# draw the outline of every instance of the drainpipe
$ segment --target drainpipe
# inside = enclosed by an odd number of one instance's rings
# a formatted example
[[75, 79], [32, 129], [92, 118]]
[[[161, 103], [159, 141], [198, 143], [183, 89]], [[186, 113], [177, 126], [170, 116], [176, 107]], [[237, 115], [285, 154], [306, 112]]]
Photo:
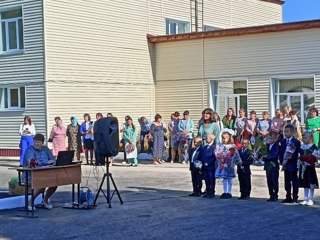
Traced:
[[46, 59], [46, 35], [45, 12], [45, 0], [42, 0], [42, 28], [43, 46], [43, 68], [44, 84], [45, 106], [45, 136], [48, 141], [49, 128], [48, 123], [49, 118], [48, 107], [48, 85], [47, 78]]

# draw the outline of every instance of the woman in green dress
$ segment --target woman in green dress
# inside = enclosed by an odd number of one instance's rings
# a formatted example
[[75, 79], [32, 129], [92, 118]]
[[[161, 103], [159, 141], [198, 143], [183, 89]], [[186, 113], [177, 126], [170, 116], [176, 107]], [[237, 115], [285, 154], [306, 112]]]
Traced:
[[232, 129], [233, 131], [235, 127], [236, 117], [234, 113], [234, 110], [232, 108], [228, 108], [227, 113], [227, 114], [223, 117], [222, 122], [225, 128]]
[[137, 153], [136, 143], [137, 141], [137, 135], [135, 126], [133, 125], [132, 118], [129, 116], [127, 116], [126, 119], [126, 126], [123, 133], [123, 140], [124, 140], [126, 156], [128, 161], [129, 166], [138, 166]]
[[214, 119], [213, 115], [214, 113], [212, 109], [211, 108], [207, 108], [204, 110], [204, 114], [203, 121], [201, 121], [199, 127], [198, 132], [198, 136], [201, 136], [203, 140], [203, 146], [207, 145], [206, 140], [206, 136], [209, 134], [214, 134], [215, 138], [216, 136], [215, 142], [217, 142], [219, 141], [220, 133], [219, 125], [215, 122], [214, 123]]
[[309, 110], [310, 114], [310, 118], [308, 119], [307, 120], [306, 125], [306, 129], [308, 130], [312, 130], [313, 134], [314, 143], [319, 149], [320, 143], [319, 145], [320, 129], [320, 117], [318, 116], [318, 112], [317, 108], [314, 107]]

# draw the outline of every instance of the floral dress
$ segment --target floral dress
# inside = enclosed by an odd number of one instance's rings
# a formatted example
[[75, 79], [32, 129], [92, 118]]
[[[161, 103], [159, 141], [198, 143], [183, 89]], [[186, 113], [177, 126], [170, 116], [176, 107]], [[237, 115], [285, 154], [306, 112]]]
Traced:
[[82, 147], [80, 130], [80, 126], [81, 125], [77, 124], [74, 126], [71, 124], [70, 123], [67, 127], [68, 146], [68, 150], [73, 150], [75, 154], [83, 152], [82, 151]]
[[164, 133], [166, 132], [166, 128], [165, 128], [162, 123], [160, 126], [158, 126], [153, 123], [151, 126], [150, 133], [152, 134], [153, 142], [153, 157], [156, 158], [162, 158], [164, 151]]
[[215, 174], [216, 178], [220, 178], [227, 179], [235, 178], [236, 174], [235, 173], [235, 165], [237, 165], [241, 164], [241, 159], [237, 149], [235, 145], [233, 144], [217, 144], [215, 149], [215, 153], [218, 165], [217, 166], [216, 172]]

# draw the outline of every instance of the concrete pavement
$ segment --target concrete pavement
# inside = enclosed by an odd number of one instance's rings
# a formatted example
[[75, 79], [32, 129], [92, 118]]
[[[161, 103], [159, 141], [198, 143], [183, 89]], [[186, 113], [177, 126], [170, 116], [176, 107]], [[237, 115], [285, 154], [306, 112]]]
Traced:
[[[252, 166], [252, 199], [247, 201], [236, 200], [239, 194], [238, 179], [234, 179], [233, 192], [234, 198], [230, 200], [210, 199], [188, 197], [191, 187], [190, 174], [186, 165], [168, 163], [158, 166], [153, 165], [149, 162], [145, 162], [136, 167], [127, 167], [117, 162], [111, 169], [124, 202], [121, 206], [116, 196], [112, 201], [112, 208], [109, 209], [102, 194], [98, 200], [98, 205], [96, 209], [88, 210], [67, 210], [60, 207], [70, 199], [70, 186], [59, 187], [57, 192], [52, 198], [53, 210], [37, 209], [38, 219], [29, 219], [19, 218], [15, 216], [19, 211], [15, 209], [11, 210], [0, 211], [0, 239], [24, 239], [27, 235], [29, 239], [159, 239], [272, 239], [320, 239], [318, 228], [320, 217], [319, 189], [315, 193], [315, 207], [306, 207], [265, 202], [268, 197], [265, 174], [261, 167]], [[82, 170], [83, 174], [82, 185], [86, 185], [95, 191], [98, 187], [104, 171], [102, 167], [83, 166]], [[7, 168], [18, 164], [17, 162], [0, 160], [0, 190], [7, 188], [7, 183], [10, 178], [16, 176], [16, 172]], [[285, 196], [283, 184], [283, 174], [281, 174], [280, 189], [280, 199]], [[222, 190], [221, 180], [218, 180], [216, 186], [217, 195], [221, 194]], [[303, 196], [302, 188], [299, 196]]]

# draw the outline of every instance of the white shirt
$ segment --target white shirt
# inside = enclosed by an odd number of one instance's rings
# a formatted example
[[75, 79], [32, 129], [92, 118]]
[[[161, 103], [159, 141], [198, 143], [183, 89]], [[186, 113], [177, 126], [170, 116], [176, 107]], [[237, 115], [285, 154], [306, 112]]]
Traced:
[[195, 155], [200, 147], [197, 147], [193, 153], [191, 160], [191, 162], [194, 162], [194, 159]]
[[289, 138], [290, 139], [286, 138], [285, 137], [287, 145], [290, 144], [293, 137]]
[[[35, 129], [34, 124], [28, 125], [30, 124], [24, 125], [26, 124], [21, 124], [20, 127], [19, 134], [22, 136], [34, 136], [36, 133]], [[27, 130], [31, 133], [24, 133], [25, 130]]]
[[[86, 121], [86, 129], [87, 131], [92, 129], [93, 126], [89, 120], [87, 123]], [[89, 133], [85, 135], [85, 139], [92, 139], [93, 137], [94, 136], [90, 133]]]
[[271, 143], [269, 146], [269, 152], [271, 150], [274, 144], [275, 143]]

